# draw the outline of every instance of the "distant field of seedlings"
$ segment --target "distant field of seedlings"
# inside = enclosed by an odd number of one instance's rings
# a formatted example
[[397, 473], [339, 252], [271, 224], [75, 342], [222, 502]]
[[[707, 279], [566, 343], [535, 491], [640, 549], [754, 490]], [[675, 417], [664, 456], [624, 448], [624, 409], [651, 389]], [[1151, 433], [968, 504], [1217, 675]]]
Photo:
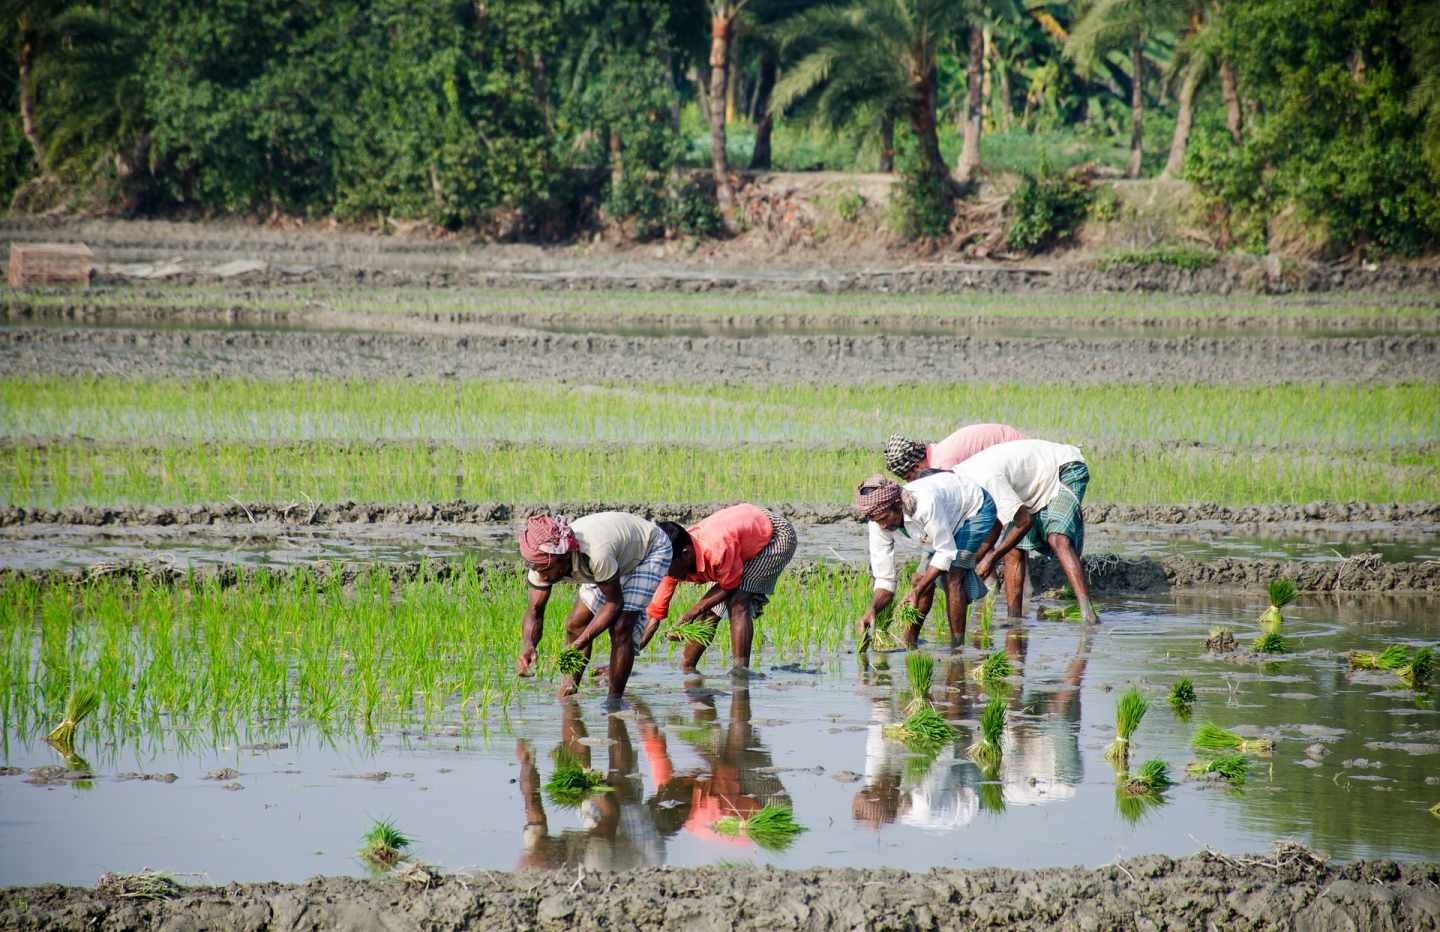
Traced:
[[[1254, 294], [1224, 295], [993, 293], [930, 294], [731, 292], [516, 290], [305, 286], [237, 292], [232, 285], [209, 286], [102, 286], [91, 289], [83, 298], [87, 306], [272, 311], [313, 310], [368, 313], [485, 314], [525, 312], [605, 316], [662, 315], [767, 317], [794, 314], [865, 317], [888, 316], [1087, 317], [1167, 318], [1222, 315], [1292, 317], [1358, 316], [1363, 317], [1435, 315], [1434, 299], [1425, 295], [1270, 296]], [[5, 300], [10, 307], [75, 305], [76, 297], [72, 292], [54, 291], [11, 296]]]
[[[6, 576], [0, 585], [0, 734], [43, 732], [62, 719], [72, 692], [94, 690], [101, 700], [97, 714], [79, 728], [75, 744], [82, 748], [98, 732], [113, 738], [152, 734], [180, 724], [220, 737], [267, 724], [309, 723], [324, 732], [443, 720], [480, 728], [493, 713], [517, 702], [524, 691], [551, 690], [571, 589], [550, 613], [540, 652], [542, 680], [519, 680], [513, 667], [526, 591], [520, 572], [479, 571], [468, 565], [456, 578], [396, 582], [382, 569], [349, 586], [303, 571], [284, 577], [261, 572], [228, 589], [209, 581], [173, 585], [112, 579], [36, 582]], [[869, 594], [863, 576], [837, 569], [784, 576], [754, 642], [766, 660], [810, 658], [840, 648]], [[683, 587], [674, 605], [681, 611], [700, 595], [700, 587]], [[677, 650], [661, 637], [649, 653]]]
[[[878, 445], [837, 449], [755, 444], [732, 448], [694, 447], [666, 443], [572, 447], [527, 444], [478, 447], [418, 444], [252, 443], [182, 443], [154, 446], [68, 441], [43, 445], [16, 445], [0, 448], [0, 503], [25, 506], [191, 504], [232, 501], [334, 501], [415, 502], [463, 499], [482, 501], [718, 502], [745, 499], [768, 503], [844, 504], [858, 480], [881, 469]], [[1314, 452], [1088, 445], [1085, 452], [1093, 475], [1087, 502], [1137, 504], [1213, 501], [1225, 504], [1276, 504], [1321, 501], [1407, 502], [1440, 500], [1440, 447], [1409, 452]]]

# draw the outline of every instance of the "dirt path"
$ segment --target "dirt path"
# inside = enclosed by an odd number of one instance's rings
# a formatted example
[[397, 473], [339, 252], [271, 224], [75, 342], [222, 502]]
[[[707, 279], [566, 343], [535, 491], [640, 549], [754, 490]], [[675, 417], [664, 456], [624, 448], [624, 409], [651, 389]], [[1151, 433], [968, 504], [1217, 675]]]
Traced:
[[1141, 383], [1272, 384], [1281, 382], [1384, 383], [1440, 380], [1440, 336], [1404, 335], [1362, 338], [1315, 338], [1284, 336], [1024, 339], [977, 336], [883, 336], [631, 337], [615, 335], [482, 332], [460, 336], [382, 333], [122, 330], [19, 328], [0, 332], [0, 370], [19, 375], [85, 376], [106, 373], [148, 377], [227, 376], [283, 379], [383, 372], [392, 377], [527, 378], [554, 379], [555, 366], [517, 366], [519, 360], [584, 360], [585, 379], [603, 381], [686, 379], [693, 382], [779, 384], [806, 381], [847, 384], [876, 383], [912, 378], [916, 372], [938, 372], [953, 380], [1034, 380], [1040, 358], [1057, 362], [1053, 377], [1075, 383]]
[[441, 878], [427, 889], [397, 881], [320, 877], [302, 884], [254, 884], [189, 889], [173, 900], [135, 900], [86, 889], [55, 886], [0, 889], [0, 927], [18, 930], [79, 930], [243, 928], [276, 930], [489, 928], [498, 929], [935, 929], [1003, 927], [1021, 929], [1158, 929], [1162, 928], [1420, 930], [1440, 928], [1440, 865], [1387, 862], [1327, 863], [1299, 846], [1279, 846], [1270, 856], [1233, 858], [1201, 854], [1177, 859], [1151, 854], [1097, 869], [895, 871], [850, 869], [780, 871], [764, 868], [640, 869], [623, 874], [495, 873]]

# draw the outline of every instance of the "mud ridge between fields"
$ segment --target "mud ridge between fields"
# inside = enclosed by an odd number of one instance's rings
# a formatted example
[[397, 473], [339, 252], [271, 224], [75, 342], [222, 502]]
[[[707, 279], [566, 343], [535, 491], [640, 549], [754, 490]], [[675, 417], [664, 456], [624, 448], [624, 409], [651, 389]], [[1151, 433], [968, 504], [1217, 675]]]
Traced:
[[[482, 524], [515, 522], [538, 513], [583, 514], [608, 510], [628, 511], [653, 520], [671, 520], [690, 524], [733, 502], [700, 503], [566, 502], [524, 504], [457, 500], [443, 503], [397, 504], [351, 502], [227, 503], [186, 506], [79, 506], [56, 508], [0, 507], [0, 528], [32, 524], [75, 526], [207, 526], [217, 524], [337, 525], [342, 524], [410, 525], [415, 524]], [[1086, 524], [1184, 525], [1211, 521], [1233, 527], [1275, 524], [1440, 523], [1440, 502], [1388, 503], [1318, 502], [1305, 504], [1229, 506], [1212, 503], [1164, 505], [1091, 504], [1083, 507]], [[859, 521], [847, 506], [774, 505], [795, 522], [812, 525]]]
[[[1224, 557], [1202, 560], [1181, 556], [1155, 558], [1127, 558], [1109, 554], [1091, 554], [1082, 559], [1093, 593], [1153, 593], [1173, 590], [1226, 588], [1241, 591], [1263, 591], [1274, 578], [1291, 578], [1303, 593], [1440, 593], [1440, 561], [1386, 562], [1376, 553], [1323, 563], [1299, 561]], [[164, 560], [111, 561], [93, 564], [87, 568], [0, 570], [0, 577], [23, 578], [38, 582], [91, 580], [102, 578], [175, 584], [203, 581], [226, 587], [238, 585], [259, 574], [280, 578], [307, 571], [323, 581], [337, 580], [347, 586], [374, 572], [387, 573], [396, 584], [422, 578], [443, 581], [459, 578], [471, 565], [482, 574], [520, 572], [520, 560], [436, 561], [338, 562], [322, 561], [263, 571], [227, 563], [183, 568]], [[1032, 585], [1038, 592], [1065, 584], [1062, 570], [1052, 557], [1031, 558], [1029, 568]], [[837, 566], [801, 560], [791, 565], [791, 573], [836, 572]], [[838, 567], [839, 572], [868, 576], [868, 569], [855, 565]]]
[[61, 305], [27, 304], [10, 298], [13, 303], [0, 303], [0, 321], [14, 325], [41, 323], [163, 325], [286, 326], [318, 330], [425, 331], [438, 327], [459, 328], [472, 327], [545, 328], [563, 332], [612, 332], [617, 328], [714, 331], [721, 334], [754, 332], [873, 331], [887, 328], [907, 331], [1074, 330], [1097, 332], [1115, 330], [1283, 332], [1304, 330], [1343, 333], [1349, 331], [1432, 332], [1440, 329], [1440, 315], [1227, 314], [1174, 316], [1069, 315], [937, 314], [878, 313], [870, 314], [778, 313], [752, 314], [627, 312], [603, 315], [585, 312], [530, 310], [517, 311], [417, 310], [397, 312], [337, 311], [307, 307], [314, 300], [295, 296], [295, 310], [232, 305], [194, 306], [81, 303]]
[[302, 884], [269, 883], [187, 888], [173, 899], [139, 900], [87, 888], [51, 886], [0, 888], [0, 927], [19, 930], [80, 930], [240, 928], [278, 930], [371, 928], [432, 930], [474, 928], [574, 929], [809, 930], [984, 928], [1157, 929], [1162, 928], [1410, 930], [1435, 929], [1440, 921], [1440, 865], [1380, 860], [1333, 864], [1294, 844], [1277, 846], [1272, 855], [1231, 857], [1207, 852], [1177, 859], [1149, 854], [1098, 868], [892, 870], [888, 869], [642, 868], [621, 874], [536, 872], [441, 876], [427, 885], [409, 885], [398, 879], [314, 878]]

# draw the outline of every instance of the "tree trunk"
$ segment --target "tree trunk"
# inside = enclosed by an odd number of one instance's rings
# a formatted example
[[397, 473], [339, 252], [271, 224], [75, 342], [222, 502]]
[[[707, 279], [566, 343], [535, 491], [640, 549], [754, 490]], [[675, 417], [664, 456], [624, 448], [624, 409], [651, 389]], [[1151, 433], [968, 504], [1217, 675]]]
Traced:
[[1179, 108], [1176, 125], [1166, 166], [1161, 175], [1162, 180], [1180, 176], [1183, 171], [1184, 157], [1193, 120], [1193, 102], [1198, 83], [1198, 64], [1192, 63], [1186, 70], [1181, 84], [1178, 101]]
[[1242, 142], [1242, 115], [1235, 75], [1233, 69], [1228, 61], [1222, 61], [1220, 65], [1220, 79], [1222, 94], [1226, 107], [1226, 118], [1227, 126], [1234, 142], [1238, 145]]
[[891, 116], [887, 115], [882, 118], [880, 130], [881, 136], [881, 146], [879, 170], [883, 173], [893, 173], [895, 153], [894, 140], [894, 121]]
[[910, 115], [911, 128], [917, 142], [924, 172], [931, 177], [945, 179], [949, 172], [939, 148], [934, 91], [936, 73], [932, 70], [914, 80], [911, 86]]
[[18, 93], [22, 130], [23, 134], [33, 149], [38, 171], [43, 160], [41, 147], [36, 134], [34, 120], [34, 103], [29, 85], [29, 77], [33, 50], [30, 38], [23, 34], [28, 31], [22, 19], [20, 30], [22, 35], [18, 55]]
[[777, 64], [772, 54], [766, 50], [760, 58], [756, 95], [755, 111], [757, 122], [754, 148], [750, 165], [750, 170], [770, 169], [772, 160], [771, 143], [773, 120], [770, 110], [770, 102], [777, 75]]
[[976, 22], [970, 29], [967, 69], [967, 83], [968, 89], [963, 146], [956, 172], [960, 182], [968, 182], [980, 162], [979, 146], [982, 112], [982, 66], [984, 39], [982, 27]]
[[1000, 100], [999, 113], [999, 125], [1002, 132], [1008, 132], [1012, 129], [1013, 115], [1011, 96], [1011, 87], [1006, 64], [1000, 54], [997, 47], [991, 45], [995, 60], [994, 65], [998, 79]]
[[1141, 38], [1138, 34], [1133, 38], [1132, 51], [1132, 67], [1131, 94], [1132, 126], [1129, 161], [1127, 167], [1127, 178], [1140, 178], [1142, 154], [1143, 80], [1143, 59]]
[[715, 180], [717, 203], [726, 231], [735, 232], [734, 192], [730, 180], [726, 149], [726, 112], [729, 77], [729, 49], [733, 27], [733, 13], [727, 4], [712, 16], [712, 40], [708, 61], [710, 68], [710, 131], [712, 155], [712, 168]]
[[737, 98], [739, 91], [740, 77], [738, 43], [733, 41], [733, 17], [732, 20], [732, 35], [728, 44], [727, 68], [726, 103], [726, 125], [731, 125], [737, 122]]

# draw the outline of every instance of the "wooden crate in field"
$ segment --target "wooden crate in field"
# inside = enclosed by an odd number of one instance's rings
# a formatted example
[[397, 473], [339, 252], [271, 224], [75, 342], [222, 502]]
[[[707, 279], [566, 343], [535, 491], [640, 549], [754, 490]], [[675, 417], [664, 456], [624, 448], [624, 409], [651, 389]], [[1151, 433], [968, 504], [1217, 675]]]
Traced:
[[75, 283], [88, 286], [92, 251], [83, 244], [35, 243], [11, 243], [8, 279], [10, 287], [23, 287], [36, 284]]

